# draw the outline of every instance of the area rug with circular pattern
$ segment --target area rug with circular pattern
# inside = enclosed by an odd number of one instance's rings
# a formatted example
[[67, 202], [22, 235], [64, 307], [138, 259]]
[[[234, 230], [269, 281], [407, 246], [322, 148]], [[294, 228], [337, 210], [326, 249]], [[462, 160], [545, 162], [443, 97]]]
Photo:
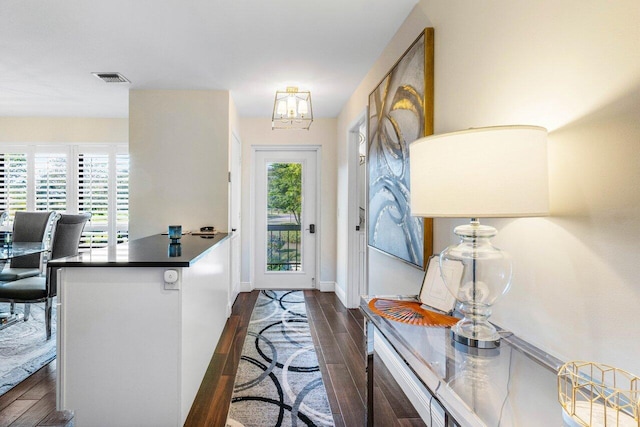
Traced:
[[269, 291], [261, 291], [253, 311], [235, 381], [234, 390], [227, 425], [251, 427], [257, 426], [333, 426], [334, 422], [320, 371], [308, 322], [303, 291]]
[[[46, 340], [45, 334], [44, 303], [31, 304], [29, 321], [20, 321], [0, 331], [0, 395], [5, 393], [56, 357], [56, 331], [55, 304], [53, 305], [52, 322], [52, 336], [50, 340]], [[0, 311], [9, 312], [9, 303], [0, 303]], [[16, 312], [22, 313], [24, 304], [16, 304]]]

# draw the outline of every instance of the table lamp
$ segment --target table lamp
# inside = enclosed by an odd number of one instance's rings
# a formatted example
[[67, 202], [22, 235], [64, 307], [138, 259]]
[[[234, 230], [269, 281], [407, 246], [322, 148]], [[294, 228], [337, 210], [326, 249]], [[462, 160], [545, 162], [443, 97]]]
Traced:
[[488, 217], [510, 218], [549, 215], [546, 131], [543, 127], [529, 126], [496, 126], [435, 135], [416, 140], [410, 147], [411, 215], [431, 218], [452, 217], [471, 218], [470, 224], [455, 227], [454, 232], [460, 239], [460, 243], [449, 247], [440, 254], [441, 273], [446, 286], [458, 302], [458, 309], [464, 318], [451, 328], [452, 338], [461, 344], [482, 348], [494, 348], [499, 346], [500, 338], [495, 327], [488, 320], [494, 302], [510, 288], [512, 269], [510, 257], [491, 244], [490, 238], [497, 234], [496, 228], [479, 224], [479, 218]]

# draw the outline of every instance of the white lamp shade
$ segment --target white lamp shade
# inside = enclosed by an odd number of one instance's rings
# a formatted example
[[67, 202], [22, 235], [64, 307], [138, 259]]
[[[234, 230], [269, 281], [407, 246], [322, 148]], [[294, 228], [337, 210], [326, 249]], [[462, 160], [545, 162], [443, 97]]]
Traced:
[[421, 138], [410, 145], [410, 155], [411, 212], [413, 216], [429, 217], [465, 217], [469, 218], [543, 216], [549, 214], [547, 151], [547, 130], [541, 127], [531, 126], [500, 126], [473, 129]]

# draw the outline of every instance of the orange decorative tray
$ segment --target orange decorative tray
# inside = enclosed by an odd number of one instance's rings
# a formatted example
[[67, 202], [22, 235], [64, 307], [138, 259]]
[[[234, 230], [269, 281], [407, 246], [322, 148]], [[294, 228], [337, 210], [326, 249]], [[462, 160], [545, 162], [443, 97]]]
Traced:
[[403, 323], [422, 326], [441, 327], [449, 327], [455, 325], [459, 320], [458, 318], [423, 309], [420, 302], [395, 300], [378, 298], [374, 298], [368, 304], [370, 309], [375, 313], [385, 318]]

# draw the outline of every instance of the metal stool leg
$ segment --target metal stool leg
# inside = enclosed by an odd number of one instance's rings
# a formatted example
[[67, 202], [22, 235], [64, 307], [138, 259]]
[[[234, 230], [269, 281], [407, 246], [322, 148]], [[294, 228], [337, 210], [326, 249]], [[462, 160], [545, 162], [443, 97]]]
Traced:
[[52, 307], [52, 297], [51, 299], [50, 297], [46, 299], [45, 306], [45, 314], [46, 336], [46, 340], [49, 340], [51, 337], [51, 329]]

